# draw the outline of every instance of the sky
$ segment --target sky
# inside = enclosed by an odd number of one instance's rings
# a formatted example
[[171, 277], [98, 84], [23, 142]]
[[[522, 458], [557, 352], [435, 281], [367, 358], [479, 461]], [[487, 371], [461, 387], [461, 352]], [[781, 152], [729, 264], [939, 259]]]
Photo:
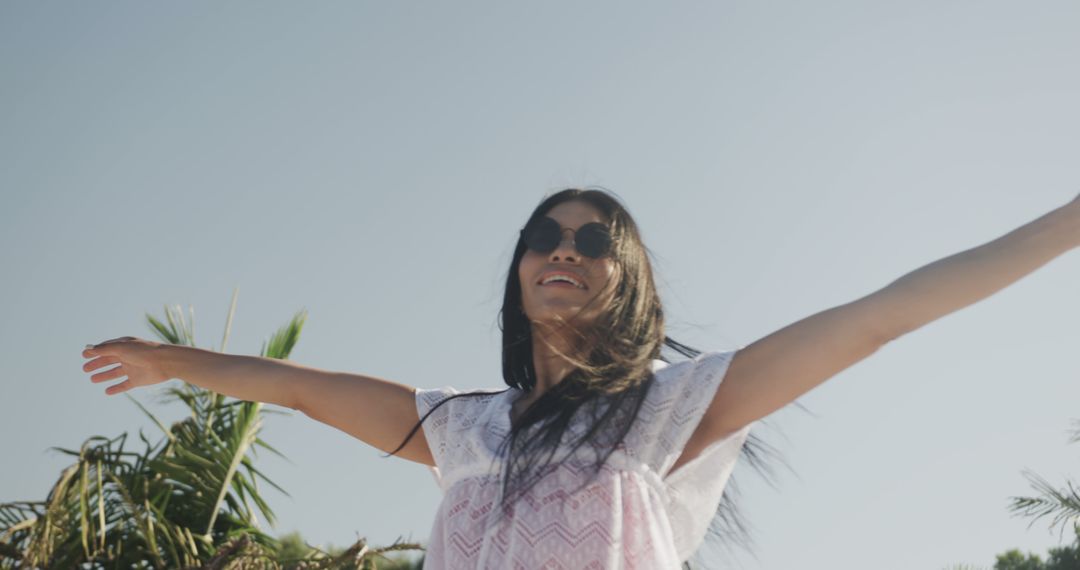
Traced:
[[[501, 388], [498, 312], [516, 233], [543, 196], [566, 187], [603, 187], [626, 203], [650, 249], [671, 337], [705, 351], [739, 347], [822, 310], [855, 300], [930, 262], [991, 241], [1066, 203], [1080, 193], [1080, 74], [1080, 6], [1072, 2], [686, 2], [328, 2], [4, 2], [0, 7], [0, 357], [4, 361], [0, 501], [43, 500], [70, 458], [50, 447], [76, 449], [91, 435], [161, 435], [132, 398], [168, 422], [183, 419], [182, 405], [158, 402], [168, 383], [110, 397], [81, 370], [83, 345], [127, 335], [158, 341], [145, 316], [164, 318], [165, 305], [194, 309], [196, 344], [220, 351], [231, 296], [239, 299], [226, 352], [251, 355], [299, 310], [309, 315], [291, 360], [318, 368], [371, 375], [418, 387]], [[771, 570], [798, 568], [938, 570], [959, 563], [991, 568], [996, 554], [1012, 548], [1038, 553], [1071, 542], [1069, 532], [1009, 512], [1010, 497], [1037, 495], [1025, 472], [1035, 472], [1059, 488], [1080, 476], [1079, 449], [1067, 436], [1080, 416], [1079, 305], [1080, 257], [1069, 251], [996, 294], [906, 334], [807, 393], [754, 430], [784, 458], [772, 484], [743, 462], [735, 468], [740, 504], [755, 540], [753, 551], [698, 552], [704, 568]], [[389, 544], [399, 537], [425, 542], [441, 497], [431, 473], [295, 411], [270, 405], [261, 437], [289, 458], [261, 452], [255, 464], [291, 496], [263, 486], [278, 519], [275, 535], [297, 530], [313, 545]]]

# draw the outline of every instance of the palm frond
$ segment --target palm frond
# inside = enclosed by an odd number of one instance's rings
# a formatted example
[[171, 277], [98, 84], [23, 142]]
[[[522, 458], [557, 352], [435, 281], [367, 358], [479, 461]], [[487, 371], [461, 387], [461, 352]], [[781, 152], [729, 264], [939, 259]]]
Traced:
[[[74, 457], [74, 463], [63, 470], [45, 500], [0, 503], [0, 568], [46, 567], [53, 568], [230, 568], [281, 568], [274, 558], [282, 543], [261, 530], [258, 515], [274, 526], [275, 515], [260, 493], [259, 478], [287, 496], [286, 492], [253, 465], [257, 446], [289, 460], [259, 437], [263, 413], [283, 413], [264, 409], [261, 402], [230, 401], [223, 395], [186, 383], [180, 388], [171, 387], [163, 393], [169, 401], [184, 403], [188, 416], [167, 426], [136, 399], [126, 395], [163, 433], [163, 438], [154, 443], [139, 429], [143, 452], [126, 451], [127, 432], [113, 438], [96, 435], [86, 439], [77, 451], [54, 446], [52, 450]], [[419, 545], [399, 545], [372, 550], [362, 539], [337, 557], [311, 555], [291, 568], [377, 568], [374, 556], [394, 549], [420, 549]], [[163, 342], [195, 347], [193, 306], [186, 319], [179, 306], [166, 306], [164, 322], [146, 314], [149, 327]], [[265, 357], [287, 359], [298, 341], [307, 313], [303, 309], [273, 334], [260, 353]], [[236, 304], [235, 289], [221, 349], [227, 344]]]
[[1051, 529], [1061, 524], [1063, 532], [1065, 523], [1072, 522], [1075, 526], [1080, 519], [1080, 495], [1071, 481], [1066, 481], [1067, 489], [1057, 489], [1039, 475], [1025, 470], [1025, 476], [1031, 481], [1033, 486], [1041, 495], [1037, 497], [1009, 497], [1012, 501], [1009, 507], [1010, 510], [1021, 515], [1033, 517], [1030, 527], [1037, 520], [1045, 516], [1053, 516], [1050, 526]]

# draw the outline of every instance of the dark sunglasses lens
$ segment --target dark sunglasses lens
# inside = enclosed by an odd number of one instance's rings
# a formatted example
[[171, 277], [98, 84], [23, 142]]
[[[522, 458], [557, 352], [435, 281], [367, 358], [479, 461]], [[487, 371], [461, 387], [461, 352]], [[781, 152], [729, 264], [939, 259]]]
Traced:
[[539, 252], [546, 253], [554, 250], [558, 245], [560, 238], [560, 229], [558, 224], [554, 219], [544, 217], [526, 229], [523, 236], [526, 244], [529, 248]]
[[609, 232], [603, 224], [595, 223], [590, 223], [583, 226], [577, 231], [575, 240], [578, 251], [584, 255], [594, 258], [599, 258], [608, 252], [611, 244], [611, 237]]

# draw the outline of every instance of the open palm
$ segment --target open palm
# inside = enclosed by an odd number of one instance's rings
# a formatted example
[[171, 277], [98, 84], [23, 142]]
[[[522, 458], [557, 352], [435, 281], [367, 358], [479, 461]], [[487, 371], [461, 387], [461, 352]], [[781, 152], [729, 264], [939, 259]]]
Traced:
[[108, 340], [93, 346], [89, 345], [82, 353], [84, 357], [93, 359], [83, 365], [84, 372], [91, 372], [113, 364], [120, 364], [114, 368], [93, 375], [89, 378], [95, 383], [116, 379], [124, 376], [128, 378], [122, 382], [108, 387], [105, 392], [108, 396], [124, 392], [136, 387], [154, 385], [168, 380], [172, 377], [164, 370], [164, 344], [129, 336]]

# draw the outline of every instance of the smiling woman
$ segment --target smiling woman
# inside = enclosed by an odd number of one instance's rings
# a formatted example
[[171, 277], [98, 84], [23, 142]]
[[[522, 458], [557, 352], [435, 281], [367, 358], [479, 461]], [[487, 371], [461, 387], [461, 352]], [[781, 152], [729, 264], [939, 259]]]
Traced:
[[[723, 379], [734, 351], [699, 352], [668, 338], [648, 255], [633, 218], [611, 194], [600, 190], [567, 189], [546, 197], [534, 210], [522, 228], [508, 272], [501, 315], [505, 392], [464, 391], [451, 387], [416, 390], [418, 421], [399, 448], [405, 447], [420, 428], [432, 455], [432, 470], [445, 494], [433, 525], [425, 568], [548, 567], [675, 568], [688, 559], [703, 541], [711, 520], [721, 521], [736, 535], [743, 533], [731, 500], [723, 492], [740, 452], [749, 448], [750, 424], [683, 454], [702, 427], [706, 408]], [[673, 364], [660, 353], [665, 346], [688, 358]]]
[[[752, 449], [749, 424], [715, 437], [705, 412], [726, 375], [735, 351], [698, 352], [665, 336], [663, 314], [645, 247], [632, 217], [614, 197], [600, 190], [567, 189], [546, 198], [536, 207], [521, 230], [507, 277], [501, 316], [504, 391], [462, 391], [455, 388], [419, 389], [376, 377], [323, 370], [280, 359], [228, 354], [122, 336], [87, 348], [83, 354], [92, 383], [127, 378], [105, 389], [111, 395], [176, 378], [240, 400], [267, 402], [293, 408], [393, 455], [430, 466], [445, 494], [434, 523], [425, 560], [425, 568], [590, 567], [674, 568], [689, 558], [704, 539], [711, 520], [732, 525], [734, 535], [744, 532], [725, 489], [739, 452]], [[685, 357], [674, 363], [660, 353], [665, 346]]]
[[[534, 354], [537, 376], [536, 386], [531, 397], [537, 399], [567, 373], [572, 365], [565, 357], [577, 341], [584, 340], [584, 335], [574, 335], [575, 327], [589, 328], [601, 313], [608, 309], [615, 290], [616, 262], [609, 254], [610, 235], [609, 224], [601, 210], [582, 200], [570, 200], [554, 205], [539, 222], [527, 227], [523, 238], [534, 244], [525, 249], [517, 268], [522, 291], [522, 309], [534, 328]], [[586, 256], [578, 250], [578, 241], [593, 245], [592, 256]], [[543, 241], [535, 236], [543, 232], [545, 227], [556, 237]], [[563, 276], [564, 281], [550, 281]], [[595, 246], [593, 239], [604, 245]]]
[[[630, 214], [614, 197], [600, 190], [567, 189], [547, 197], [531, 213], [520, 233], [508, 272], [501, 312], [503, 391], [420, 389], [369, 376], [321, 370], [278, 359], [232, 355], [126, 337], [101, 342], [83, 351], [93, 383], [127, 378], [105, 390], [111, 395], [177, 378], [234, 398], [289, 406], [396, 456], [430, 466], [444, 494], [431, 531], [425, 568], [581, 567], [602, 568], [674, 568], [688, 561], [712, 529], [740, 540], [748, 536], [727, 490], [735, 464], [744, 457], [755, 469], [762, 466], [752, 428], [761, 420], [899, 336], [1003, 288], [1080, 243], [1080, 201], [1074, 201], [991, 242], [921, 267], [873, 294], [809, 316], [738, 349], [700, 352], [665, 336], [663, 312], [645, 246]], [[685, 357], [672, 362], [660, 352], [665, 346]]]

